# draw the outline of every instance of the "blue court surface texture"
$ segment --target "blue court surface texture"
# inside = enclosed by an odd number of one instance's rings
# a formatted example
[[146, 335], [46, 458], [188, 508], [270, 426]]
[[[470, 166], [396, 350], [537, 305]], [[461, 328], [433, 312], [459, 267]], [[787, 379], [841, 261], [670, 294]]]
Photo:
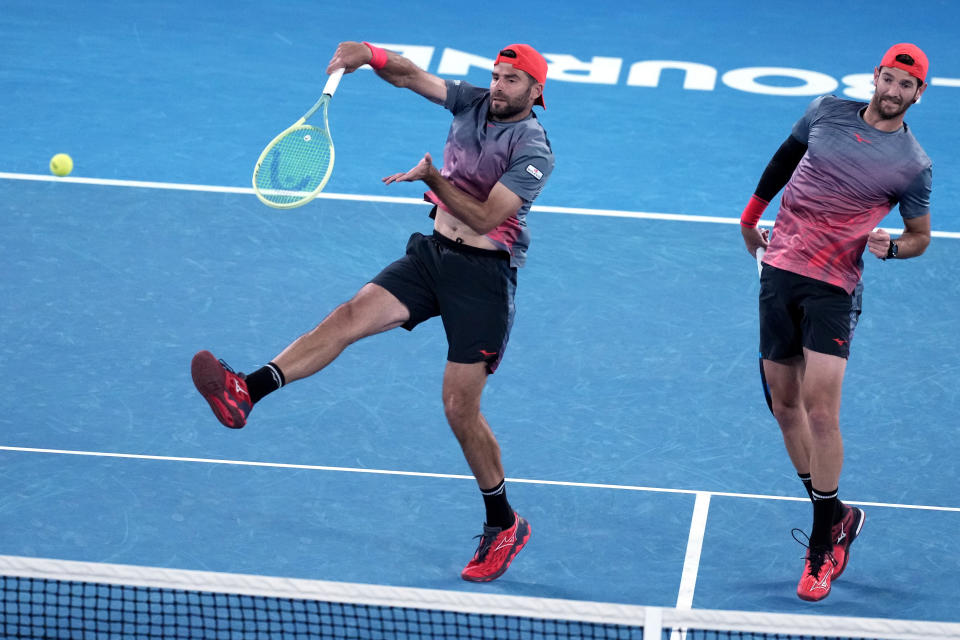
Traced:
[[[959, 621], [960, 337], [960, 154], [960, 4], [953, 2], [570, 2], [495, 4], [362, 2], [45, 2], [4, 0], [0, 22], [0, 381], [0, 554], [647, 605]], [[337, 162], [323, 198], [288, 213], [266, 208], [249, 191], [252, 168], [263, 146], [318, 99], [327, 62], [340, 40], [365, 40], [405, 48], [437, 74], [486, 86], [490, 61], [506, 43], [529, 42], [552, 58], [544, 111], [537, 110], [556, 153], [556, 169], [528, 219], [534, 241], [519, 279], [516, 321], [504, 362], [488, 384], [482, 405], [502, 447], [510, 501], [534, 527], [531, 541], [501, 580], [482, 586], [459, 580], [484, 518], [481, 497], [444, 418], [439, 392], [447, 348], [440, 320], [362, 340], [326, 370], [264, 399], [240, 432], [221, 427], [190, 382], [190, 358], [205, 348], [247, 373], [264, 364], [402, 253], [408, 234], [431, 229], [420, 184], [382, 185], [379, 178], [411, 167], [428, 151], [439, 161], [450, 120], [447, 111], [362, 69], [344, 78], [329, 110]], [[791, 527], [809, 529], [811, 509], [761, 395], [757, 371], [757, 275], [736, 223], [768, 160], [816, 94], [846, 92], [854, 74], [870, 74], [889, 44], [918, 43], [930, 57], [930, 88], [906, 119], [934, 163], [931, 246], [918, 260], [882, 262], [866, 254], [864, 310], [848, 367], [841, 418], [846, 454], [840, 496], [868, 513], [849, 568], [823, 603], [803, 603], [794, 595], [804, 551], [790, 536]], [[76, 165], [68, 179], [50, 177], [46, 164], [57, 151], [71, 153]], [[648, 61], [674, 61], [698, 66], [650, 75]], [[883, 226], [898, 232], [903, 226], [895, 207]]]

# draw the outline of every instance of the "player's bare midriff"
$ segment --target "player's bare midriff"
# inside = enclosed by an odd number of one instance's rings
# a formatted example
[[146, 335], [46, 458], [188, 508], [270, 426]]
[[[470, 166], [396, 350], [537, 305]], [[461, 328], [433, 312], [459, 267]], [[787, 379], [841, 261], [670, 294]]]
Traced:
[[478, 234], [467, 225], [442, 209], [438, 207], [436, 215], [434, 227], [435, 231], [450, 239], [473, 247], [492, 250], [499, 249], [486, 236]]

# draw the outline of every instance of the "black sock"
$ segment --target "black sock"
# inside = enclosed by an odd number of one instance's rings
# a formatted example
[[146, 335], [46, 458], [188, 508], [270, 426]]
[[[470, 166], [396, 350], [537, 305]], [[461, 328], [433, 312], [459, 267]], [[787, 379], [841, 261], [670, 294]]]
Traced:
[[806, 490], [811, 501], [813, 500], [812, 490], [813, 492], [812, 483], [812, 479], [810, 473], [802, 474], [798, 473], [798, 476], [802, 482]]
[[255, 403], [270, 393], [282, 387], [285, 383], [285, 378], [279, 367], [275, 363], [271, 362], [245, 377], [245, 379], [252, 402]]
[[[813, 494], [812, 479], [810, 474], [798, 474], [798, 476], [803, 483], [806, 490], [811, 501], [813, 501]], [[847, 507], [838, 498], [836, 501], [836, 506], [833, 517], [833, 524], [835, 524], [841, 520]]]
[[844, 513], [847, 508], [845, 504], [838, 498], [836, 501], [836, 506], [833, 517], [833, 525], [843, 519]]
[[514, 513], [507, 500], [505, 488], [505, 481], [502, 480], [497, 486], [491, 489], [481, 489], [486, 509], [486, 525], [492, 527], [498, 527], [502, 529], [507, 529], [513, 526], [515, 519]]
[[810, 547], [832, 547], [831, 540], [831, 529], [834, 522], [834, 515], [837, 508], [838, 497], [838, 490], [823, 492], [814, 488], [812, 492], [813, 506], [813, 523], [810, 538]]

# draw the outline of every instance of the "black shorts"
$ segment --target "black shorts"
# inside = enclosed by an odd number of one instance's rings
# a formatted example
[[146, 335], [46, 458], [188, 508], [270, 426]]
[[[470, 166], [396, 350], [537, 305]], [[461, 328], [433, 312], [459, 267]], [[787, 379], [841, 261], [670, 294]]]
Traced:
[[759, 303], [760, 331], [760, 354], [763, 358], [776, 361], [802, 355], [804, 347], [815, 352], [849, 358], [850, 346], [861, 311], [862, 283], [858, 284], [852, 295], [838, 286], [764, 264], [762, 270]]
[[372, 281], [394, 295], [409, 311], [411, 318], [402, 326], [409, 331], [420, 323], [435, 316], [441, 317], [448, 341], [448, 361], [468, 364], [486, 361], [488, 373], [493, 373], [502, 359], [514, 318], [514, 299], [517, 281], [517, 270], [511, 266], [508, 252], [477, 248], [459, 243], [435, 232], [431, 237], [415, 232], [408, 241], [406, 255], [383, 269]]

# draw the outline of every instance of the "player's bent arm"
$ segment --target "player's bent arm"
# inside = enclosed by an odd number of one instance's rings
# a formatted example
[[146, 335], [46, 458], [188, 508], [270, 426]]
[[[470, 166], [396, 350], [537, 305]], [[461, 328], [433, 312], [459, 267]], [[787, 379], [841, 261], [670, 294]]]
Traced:
[[398, 87], [407, 88], [424, 97], [438, 104], [442, 104], [446, 101], [447, 89], [444, 80], [425, 71], [408, 59], [393, 52], [387, 52], [387, 62], [381, 69], [374, 71], [383, 79]]
[[485, 202], [478, 200], [458, 188], [445, 178], [434, 168], [424, 180], [453, 216], [464, 223], [479, 235], [487, 234], [498, 226], [505, 220], [518, 212], [523, 203], [521, 198], [500, 182], [495, 183]]
[[[339, 44], [327, 67], [328, 74], [339, 68], [344, 68], [348, 74], [366, 64], [379, 67], [374, 70], [379, 76], [395, 86], [409, 88], [419, 94], [439, 104], [443, 104], [446, 98], [446, 83], [440, 78], [428, 73], [417, 66], [411, 61], [396, 53], [370, 46], [360, 42], [347, 41]], [[379, 59], [374, 62], [374, 49], [378, 51]]]
[[768, 204], [787, 183], [806, 152], [808, 147], [791, 134], [779, 147], [763, 172], [753, 195], [748, 202], [741, 216], [742, 229], [749, 251], [753, 254], [756, 248], [753, 236], [757, 235], [754, 230]]
[[911, 258], [921, 255], [929, 244], [931, 235], [930, 230], [930, 216], [927, 214], [919, 217], [904, 219], [904, 230], [899, 238], [892, 238], [884, 229], [876, 229], [870, 232], [867, 237], [867, 247], [872, 254], [883, 260], [888, 259], [891, 248], [891, 240], [897, 244], [896, 258], [901, 259]]
[[899, 238], [894, 239], [898, 247], [897, 258], [902, 259], [915, 257], [923, 254], [931, 240], [930, 214], [917, 217], [904, 219], [904, 231]]
[[807, 145], [790, 135], [781, 145], [769, 162], [762, 175], [755, 191], [755, 195], [769, 202], [780, 192], [787, 183], [807, 150]]

